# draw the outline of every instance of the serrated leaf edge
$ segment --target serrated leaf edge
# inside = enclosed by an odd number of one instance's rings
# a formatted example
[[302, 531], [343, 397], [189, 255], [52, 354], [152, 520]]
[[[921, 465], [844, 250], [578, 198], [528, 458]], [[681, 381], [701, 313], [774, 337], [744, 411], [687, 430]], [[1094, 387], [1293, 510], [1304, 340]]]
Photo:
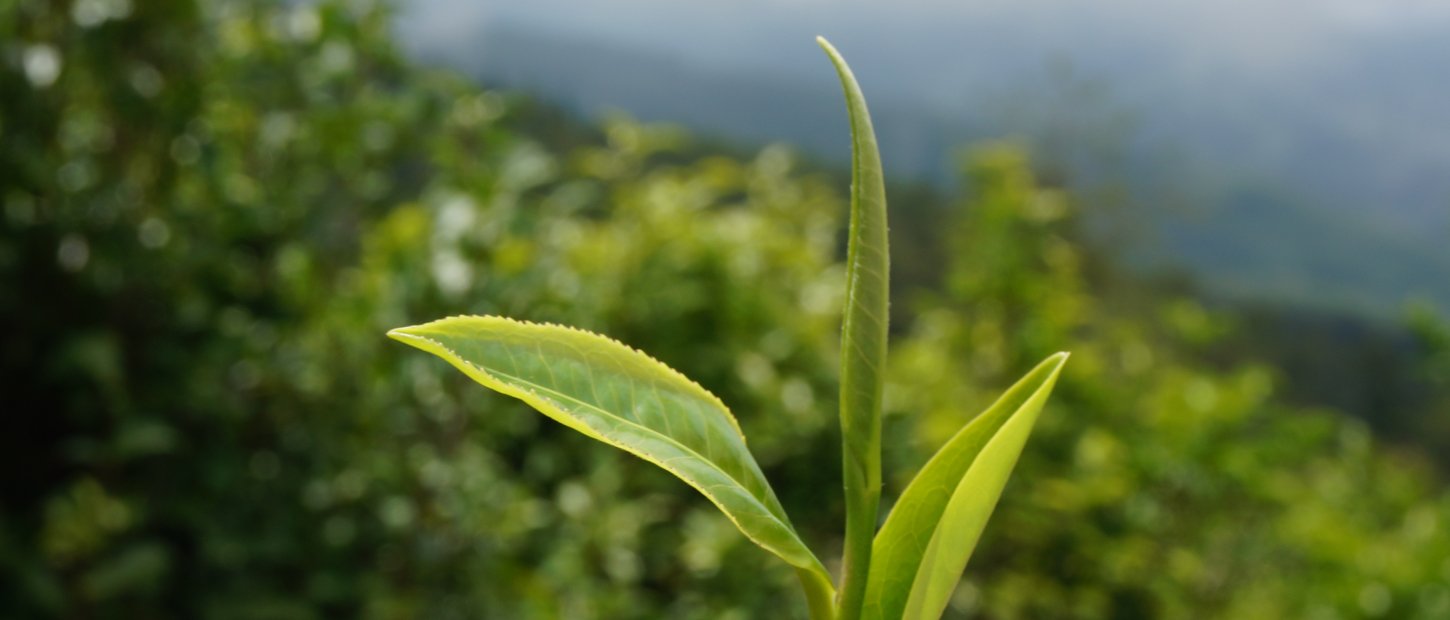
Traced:
[[[790, 565], [828, 575], [824, 568], [801, 540], [802, 547], [813, 562], [805, 564], [797, 564], [747, 531], [722, 503], [702, 487], [648, 453], [606, 438], [548, 398], [532, 390], [521, 390], [497, 378], [493, 374], [463, 357], [437, 340], [403, 331], [407, 329], [420, 328], [458, 318], [493, 318], [538, 327], [555, 328], [601, 339], [626, 348], [645, 357], [670, 373], [684, 380], [722, 407], [739, 433], [738, 424], [721, 401], [694, 381], [645, 353], [601, 334], [568, 326], [549, 323], [540, 323], [495, 316], [458, 315], [413, 326], [391, 330], [386, 335], [398, 340], [409, 339], [427, 342], [434, 348], [447, 354], [444, 358], [471, 378], [489, 388], [519, 399], [541, 411], [548, 409], [560, 412], [562, 417], [548, 416], [596, 440], [634, 455], [662, 468], [698, 491], [716, 506], [739, 531], [758, 546], [772, 552]], [[690, 449], [671, 439], [669, 440], [697, 457], [743, 488], [742, 484], [712, 462]], [[783, 526], [800, 540], [799, 535], [788, 520], [780, 520]], [[762, 505], [765, 513], [775, 518], [767, 506]], [[655, 435], [660, 433], [641, 426]], [[634, 427], [639, 425], [623, 420]]]
[[[728, 406], [715, 395], [687, 376], [643, 351], [605, 335], [595, 332], [571, 326], [549, 322], [537, 322], [494, 315], [454, 315], [416, 325], [390, 330], [386, 335], [396, 338], [395, 333], [412, 336], [401, 330], [422, 328], [456, 319], [498, 319], [527, 326], [557, 329], [575, 333], [601, 340], [622, 347], [647, 359], [668, 374], [685, 382], [701, 396], [718, 405], [725, 413], [732, 426], [743, 441], [748, 441], [740, 425]], [[447, 349], [438, 343], [441, 348]], [[458, 355], [450, 350], [451, 354]]]

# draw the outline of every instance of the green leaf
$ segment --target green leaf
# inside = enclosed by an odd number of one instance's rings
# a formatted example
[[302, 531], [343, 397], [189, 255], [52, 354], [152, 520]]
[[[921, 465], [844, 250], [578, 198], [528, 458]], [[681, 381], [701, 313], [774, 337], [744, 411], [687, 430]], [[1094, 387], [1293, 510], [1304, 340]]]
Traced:
[[391, 330], [388, 336], [442, 357], [484, 386], [520, 399], [567, 426], [661, 466], [702, 492], [730, 518], [747, 537], [797, 568], [812, 598], [831, 597], [828, 573], [797, 535], [755, 460], [735, 419], [717, 398], [676, 371], [638, 351], [597, 334], [566, 327], [522, 322], [500, 317], [453, 317], [422, 325]]
[[823, 37], [816, 40], [828, 54], [839, 74], [846, 100], [852, 138], [852, 184], [848, 246], [847, 298], [843, 321], [840, 411], [843, 441], [843, 473], [847, 514], [840, 610], [842, 620], [857, 620], [865, 592], [878, 513], [881, 482], [880, 464], [881, 408], [887, 345], [889, 275], [886, 203], [882, 167], [876, 140], [866, 103], [855, 77], [841, 55]]
[[991, 407], [970, 422], [935, 455], [906, 488], [876, 539], [862, 618], [869, 620], [935, 620], [940, 618], [1044, 404], [1069, 354], [1059, 353], [1046, 359], [1003, 394]]

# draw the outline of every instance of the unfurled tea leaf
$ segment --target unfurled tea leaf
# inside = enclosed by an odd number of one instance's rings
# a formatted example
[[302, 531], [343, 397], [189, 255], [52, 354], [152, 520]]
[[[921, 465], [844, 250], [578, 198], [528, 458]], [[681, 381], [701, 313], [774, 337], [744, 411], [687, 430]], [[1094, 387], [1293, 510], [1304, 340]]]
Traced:
[[483, 385], [524, 401], [546, 415], [582, 433], [659, 465], [701, 491], [731, 519], [748, 538], [795, 566], [803, 579], [817, 581], [815, 598], [832, 595], [828, 573], [800, 539], [748, 449], [735, 419], [717, 398], [676, 371], [638, 351], [597, 334], [566, 327], [522, 322], [500, 317], [453, 317], [417, 326], [391, 330], [389, 336], [442, 357]]

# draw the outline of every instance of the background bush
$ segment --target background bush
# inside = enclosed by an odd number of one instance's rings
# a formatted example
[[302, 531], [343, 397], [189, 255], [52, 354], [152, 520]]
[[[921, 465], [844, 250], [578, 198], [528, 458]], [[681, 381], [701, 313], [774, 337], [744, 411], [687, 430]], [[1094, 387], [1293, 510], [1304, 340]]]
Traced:
[[[726, 618], [805, 617], [788, 567], [750, 546], [702, 496], [655, 468], [574, 434], [383, 337], [384, 330], [451, 314], [484, 313], [576, 325], [611, 335], [681, 370], [729, 403], [796, 524], [826, 558], [839, 554], [839, 458], [834, 431], [842, 187], [777, 145], [745, 158], [718, 154], [675, 129], [617, 120], [586, 126], [516, 95], [489, 91], [405, 60], [390, 42], [388, 12], [363, 2], [0, 1], [0, 371], [6, 413], [0, 416], [0, 616], [74, 618]], [[1450, 495], [1413, 453], [1380, 448], [1363, 424], [1342, 414], [1285, 405], [1273, 366], [1215, 361], [1208, 353], [1233, 321], [1190, 300], [1115, 285], [1110, 265], [1082, 241], [1077, 201], [1034, 180], [1026, 153], [997, 143], [963, 158], [967, 190], [939, 230], [947, 266], [937, 286], [896, 293], [901, 312], [887, 396], [888, 503], [935, 448], [1036, 360], [1061, 349], [1075, 353], [948, 615], [988, 618], [1446, 618], [1450, 609]], [[1444, 328], [1427, 312], [1419, 325], [1425, 342], [1444, 348]], [[1425, 373], [1444, 379], [1433, 356]]]

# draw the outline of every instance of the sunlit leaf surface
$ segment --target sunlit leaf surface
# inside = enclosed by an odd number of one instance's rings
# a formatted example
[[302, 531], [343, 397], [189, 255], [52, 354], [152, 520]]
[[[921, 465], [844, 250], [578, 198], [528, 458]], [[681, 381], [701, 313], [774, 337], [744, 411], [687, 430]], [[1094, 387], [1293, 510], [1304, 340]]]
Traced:
[[824, 568], [799, 538], [748, 449], [735, 419], [717, 398], [676, 371], [642, 353], [610, 339], [589, 332], [561, 326], [527, 323], [499, 317], [456, 317], [392, 331], [389, 336], [440, 356], [485, 386], [525, 401], [546, 415], [589, 436], [632, 453], [661, 466], [704, 493], [752, 540], [792, 565], [825, 576]]

